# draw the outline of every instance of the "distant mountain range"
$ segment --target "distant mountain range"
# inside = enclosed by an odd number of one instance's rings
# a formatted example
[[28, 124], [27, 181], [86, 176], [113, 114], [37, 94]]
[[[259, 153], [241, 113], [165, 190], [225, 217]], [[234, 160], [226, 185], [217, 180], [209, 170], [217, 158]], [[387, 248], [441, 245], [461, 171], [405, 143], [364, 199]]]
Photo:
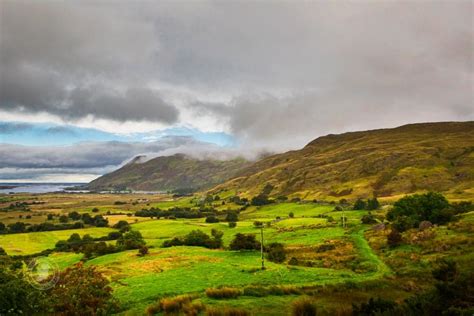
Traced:
[[320, 137], [311, 142], [302, 149], [269, 156], [252, 163], [241, 159], [227, 161], [209, 160], [200, 160], [181, 155], [156, 158], [144, 163], [133, 161], [120, 169], [97, 179], [89, 184], [89, 188], [95, 189], [118, 188], [131, 188], [137, 190], [166, 190], [191, 187], [200, 190], [212, 188], [212, 192], [234, 190], [241, 195], [252, 196], [260, 193], [266, 184], [271, 184], [273, 188], [270, 195], [296, 196], [307, 199], [352, 199], [357, 197], [382, 196], [392, 196], [426, 190], [431, 190], [448, 193], [451, 197], [467, 198], [474, 199], [474, 122], [444, 122], [405, 125], [397, 128], [345, 133]]

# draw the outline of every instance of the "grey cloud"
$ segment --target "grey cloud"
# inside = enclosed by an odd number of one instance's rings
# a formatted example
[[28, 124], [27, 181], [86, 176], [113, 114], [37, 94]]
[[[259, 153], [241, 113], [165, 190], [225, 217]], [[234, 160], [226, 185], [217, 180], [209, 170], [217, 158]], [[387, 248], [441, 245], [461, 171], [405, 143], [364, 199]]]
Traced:
[[[411, 122], [474, 119], [473, 104], [473, 62], [474, 44], [472, 35], [473, 1], [376, 1], [258, 2], [147, 2], [43, 2], [6, 0], [1, 2], [0, 49], [0, 107], [11, 110], [21, 107], [30, 112], [46, 111], [71, 120], [89, 115], [121, 121], [132, 120], [146, 120], [170, 123], [194, 123], [180, 121], [180, 115], [163, 90], [150, 89], [155, 82], [189, 91], [189, 109], [197, 115], [190, 118], [198, 120], [206, 116], [226, 123], [242, 145], [280, 150], [298, 147], [322, 134], [358, 129], [393, 126]], [[229, 96], [232, 102], [222, 105], [198, 98], [213, 92]]]

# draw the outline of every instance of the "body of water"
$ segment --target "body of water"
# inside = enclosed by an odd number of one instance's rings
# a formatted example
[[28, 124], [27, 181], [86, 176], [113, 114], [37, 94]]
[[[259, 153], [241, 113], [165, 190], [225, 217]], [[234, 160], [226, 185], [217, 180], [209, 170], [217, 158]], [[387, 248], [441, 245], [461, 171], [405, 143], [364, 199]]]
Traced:
[[0, 194], [19, 193], [41, 193], [60, 192], [64, 192], [66, 188], [78, 186], [85, 183], [0, 183]]

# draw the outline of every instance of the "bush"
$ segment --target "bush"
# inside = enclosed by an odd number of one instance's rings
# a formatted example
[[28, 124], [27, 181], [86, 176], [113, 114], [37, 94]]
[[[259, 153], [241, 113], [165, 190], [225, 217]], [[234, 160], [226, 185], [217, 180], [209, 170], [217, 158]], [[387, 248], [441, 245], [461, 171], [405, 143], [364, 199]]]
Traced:
[[257, 206], [261, 206], [266, 205], [271, 203], [271, 201], [269, 200], [267, 195], [261, 194], [256, 196], [251, 199], [251, 205]]
[[223, 233], [213, 228], [211, 232], [212, 238], [208, 235], [200, 230], [194, 230], [189, 233], [182, 238], [176, 237], [170, 240], [164, 242], [162, 246], [165, 247], [179, 246], [183, 245], [190, 246], [199, 246], [208, 248], [213, 249], [222, 248], [222, 241]]
[[259, 250], [261, 246], [260, 242], [257, 241], [255, 235], [253, 234], [247, 234], [237, 233], [234, 238], [230, 244], [230, 249], [233, 250]]
[[0, 315], [28, 315], [47, 314], [46, 299], [44, 292], [32, 286], [30, 282], [25, 278], [23, 274], [13, 272], [3, 268], [0, 268]]
[[229, 211], [226, 216], [225, 221], [230, 222], [237, 222], [238, 220], [238, 214], [234, 211]]
[[272, 262], [281, 263], [285, 261], [286, 257], [285, 248], [284, 250], [284, 245], [280, 243], [274, 242], [275, 243], [271, 243], [266, 246], [267, 255], [267, 259]]
[[226, 307], [214, 308], [214, 307], [206, 309], [206, 315], [209, 316], [248, 316], [251, 314], [245, 310], [233, 307], [224, 306]]
[[48, 294], [52, 308], [55, 313], [66, 315], [86, 315], [109, 314], [115, 306], [112, 300], [112, 289], [109, 285], [109, 281], [101, 273], [97, 271], [95, 267], [85, 267], [80, 263], [59, 273], [58, 280], [55, 286], [48, 291]]
[[367, 204], [367, 210], [375, 210], [379, 209], [380, 205], [380, 204], [377, 199], [377, 198], [374, 197], [373, 199], [368, 199]]
[[218, 223], [219, 221], [219, 219], [214, 215], [209, 215], [211, 216], [207, 216], [205, 220], [206, 223]]
[[360, 306], [353, 304], [353, 316], [361, 316], [384, 315], [395, 309], [396, 303], [392, 301], [379, 298], [376, 299], [370, 298], [367, 303], [361, 303]]
[[120, 230], [124, 230], [130, 227], [129, 223], [128, 222], [124, 220], [121, 220], [114, 225], [112, 227]]
[[148, 247], [144, 246], [143, 246], [139, 248], [138, 251], [138, 255], [140, 256], [144, 256], [148, 254], [149, 252], [149, 251]]
[[242, 294], [241, 290], [234, 288], [226, 287], [222, 287], [220, 288], [209, 288], [205, 290], [206, 296], [207, 296], [214, 299], [226, 299], [235, 298], [241, 295]]
[[299, 264], [299, 260], [295, 257], [293, 257], [289, 260], [288, 264], [291, 265], [297, 265]]
[[394, 247], [399, 246], [402, 242], [402, 235], [396, 229], [392, 228], [391, 232], [387, 235], [387, 243], [390, 247]]
[[132, 230], [126, 233], [120, 237], [117, 241], [117, 247], [118, 247], [124, 250], [137, 249], [138, 249], [145, 245], [146, 243], [143, 238], [140, 232]]
[[365, 215], [361, 218], [361, 222], [364, 224], [376, 224], [377, 222], [377, 221], [374, 215], [373, 216], [370, 212], [366, 215]]
[[365, 210], [367, 206], [365, 201], [359, 198], [360, 199], [357, 199], [353, 206], [353, 210]]
[[419, 223], [424, 220], [429, 221], [434, 224], [444, 224], [452, 220], [455, 212], [447, 200], [442, 194], [431, 192], [421, 195], [417, 194], [405, 197], [395, 202], [393, 207], [387, 214], [387, 219], [391, 221], [397, 222], [398, 229], [401, 231], [411, 228], [418, 227]]
[[309, 298], [306, 297], [299, 299], [292, 302], [292, 316], [316, 316], [317, 314], [317, 309], [313, 302], [309, 299]]
[[228, 224], [229, 228], [235, 228], [237, 225], [237, 223], [235, 222], [229, 222]]
[[288, 214], [289, 218], [294, 218], [294, 214], [295, 213], [291, 212]]

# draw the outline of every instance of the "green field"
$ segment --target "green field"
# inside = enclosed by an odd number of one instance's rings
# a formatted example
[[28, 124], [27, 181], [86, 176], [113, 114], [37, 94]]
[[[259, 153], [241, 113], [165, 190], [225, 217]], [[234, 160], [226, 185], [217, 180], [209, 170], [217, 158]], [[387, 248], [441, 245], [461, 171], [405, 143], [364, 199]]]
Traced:
[[[371, 226], [361, 224], [361, 218], [369, 211], [335, 211], [334, 205], [288, 202], [257, 207], [251, 206], [240, 212], [236, 228], [230, 228], [227, 222], [207, 224], [204, 218], [192, 219], [137, 218], [124, 215], [108, 215], [111, 224], [121, 220], [129, 221], [133, 230], [139, 231], [143, 235], [150, 252], [141, 258], [135, 249], [101, 256], [84, 261], [87, 266], [96, 266], [111, 282], [114, 296], [120, 304], [121, 314], [142, 315], [147, 307], [161, 298], [192, 293], [197, 296], [197, 300], [209, 306], [232, 306], [248, 310], [254, 315], [289, 315], [292, 301], [300, 297], [292, 294], [282, 296], [266, 295], [259, 297], [244, 295], [229, 300], [217, 300], [205, 296], [205, 289], [224, 286], [241, 289], [248, 287], [294, 286], [316, 296], [322, 309], [328, 312], [350, 310], [353, 301], [365, 300], [372, 296], [382, 295], [387, 298], [398, 299], [409, 296], [411, 291], [397, 285], [402, 279], [404, 283], [416, 282], [424, 287], [430, 284], [430, 269], [440, 256], [436, 249], [439, 244], [447, 245], [443, 254], [456, 258], [463, 267], [468, 267], [473, 259], [473, 212], [464, 214], [453, 225], [434, 227], [436, 237], [427, 244], [408, 243], [393, 250], [386, 247], [386, 232], [371, 231]], [[228, 247], [235, 234], [240, 233], [260, 235], [260, 229], [254, 226], [255, 221], [263, 222], [264, 243], [279, 242], [284, 244], [288, 252], [287, 260], [281, 264], [266, 261], [266, 270], [260, 270], [261, 259], [259, 251], [232, 251], [224, 249], [212, 250], [201, 247], [182, 246], [167, 248], [160, 247], [165, 240], [183, 236], [196, 228], [209, 234], [213, 228], [223, 232], [224, 248]], [[94, 227], [75, 230], [0, 235], [0, 246], [11, 255], [27, 255], [54, 248], [57, 241], [67, 239], [72, 233], [89, 234], [94, 237], [104, 236], [115, 229]], [[47, 258], [57, 263], [61, 270], [82, 260], [84, 254], [54, 252]], [[163, 209], [175, 206], [193, 206], [190, 197], [174, 201], [158, 201], [149, 205]], [[306, 264], [288, 265], [290, 257], [295, 255]], [[347, 216], [347, 227], [342, 227], [340, 217]], [[372, 211], [375, 216], [384, 216], [385, 210]], [[328, 250], [318, 251], [321, 245], [334, 245]], [[237, 209], [236, 205], [228, 202], [225, 209]], [[339, 289], [344, 289], [346, 297], [342, 297]], [[412, 235], [405, 235], [407, 241]]]

